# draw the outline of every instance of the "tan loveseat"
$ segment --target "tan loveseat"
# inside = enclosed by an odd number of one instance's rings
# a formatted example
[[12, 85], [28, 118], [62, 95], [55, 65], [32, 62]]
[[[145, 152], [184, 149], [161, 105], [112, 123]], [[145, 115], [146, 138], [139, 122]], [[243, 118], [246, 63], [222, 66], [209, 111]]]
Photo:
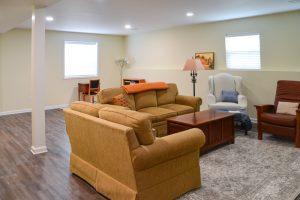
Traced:
[[[132, 200], [136, 199], [163, 200], [173, 199], [181, 195], [190, 190], [200, 187], [201, 183], [199, 161], [199, 150], [205, 141], [205, 137], [203, 133], [200, 129], [192, 129], [175, 134], [160, 138], [155, 138], [151, 132], [152, 129], [149, 115], [125, 109], [107, 108], [97, 105], [84, 102], [76, 102], [69, 108], [64, 110], [67, 133], [69, 137], [71, 145], [70, 166], [71, 172], [79, 176], [85, 180], [95, 188], [99, 192], [110, 199], [117, 199]], [[100, 118], [96, 116], [99, 113]]]
[[[199, 111], [202, 101], [200, 97], [178, 95], [178, 90], [176, 84], [168, 83], [169, 88], [164, 90], [155, 90], [131, 94], [129, 96], [132, 109], [141, 112], [150, 114], [153, 126], [153, 127], [157, 132], [157, 136], [160, 137], [167, 135], [167, 125], [166, 118], [173, 117], [179, 115], [190, 113], [195, 111]], [[108, 89], [104, 89], [99, 92], [97, 96], [98, 103], [105, 104], [111, 104], [113, 97], [126, 92], [123, 88], [110, 88]]]

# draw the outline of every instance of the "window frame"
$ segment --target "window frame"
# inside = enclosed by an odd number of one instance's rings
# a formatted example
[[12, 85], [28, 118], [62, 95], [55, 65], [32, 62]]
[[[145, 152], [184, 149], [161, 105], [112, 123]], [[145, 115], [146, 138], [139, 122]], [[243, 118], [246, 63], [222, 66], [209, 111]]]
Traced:
[[[63, 69], [64, 79], [80, 79], [95, 78], [99, 77], [99, 42], [95, 41], [91, 41], [73, 40], [64, 40], [63, 54], [64, 60]], [[96, 71], [96, 75], [82, 75], [70, 76], [66, 76], [66, 72], [65, 67], [66, 69], [66, 63], [65, 50], [66, 44], [96, 44], [97, 52]]]
[[[261, 33], [260, 33], [254, 32], [256, 33], [248, 33], [232, 34], [226, 34], [224, 38], [225, 48], [225, 53], [226, 67], [228, 70], [237, 71], [261, 71], [262, 69], [262, 62], [261, 45]], [[254, 36], [257, 35], [259, 36], [259, 49], [260, 65], [258, 69], [254, 69], [244, 68], [245, 69], [239, 68], [240, 69], [235, 68], [231, 68], [228, 66], [227, 57], [226, 41], [226, 37], [233, 37], [250, 36]]]

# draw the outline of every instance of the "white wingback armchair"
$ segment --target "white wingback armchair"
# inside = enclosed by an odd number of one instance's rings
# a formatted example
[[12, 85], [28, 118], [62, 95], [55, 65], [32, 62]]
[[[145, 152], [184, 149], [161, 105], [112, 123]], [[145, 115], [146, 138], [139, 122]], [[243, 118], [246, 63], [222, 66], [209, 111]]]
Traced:
[[[238, 111], [242, 111], [246, 112], [247, 108], [247, 98], [243, 95], [241, 90], [242, 78], [238, 76], [233, 76], [230, 74], [225, 73], [221, 73], [214, 76], [209, 76], [209, 93], [207, 101], [209, 109], [217, 110]], [[225, 102], [221, 102], [221, 96], [222, 90], [234, 90], [238, 92], [238, 103]]]

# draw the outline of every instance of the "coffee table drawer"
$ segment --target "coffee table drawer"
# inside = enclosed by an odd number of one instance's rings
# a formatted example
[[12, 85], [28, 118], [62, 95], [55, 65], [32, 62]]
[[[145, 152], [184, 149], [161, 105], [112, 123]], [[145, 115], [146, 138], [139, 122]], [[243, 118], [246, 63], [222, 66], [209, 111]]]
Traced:
[[190, 127], [178, 124], [172, 123], [168, 123], [167, 126], [168, 135], [183, 131], [190, 129], [192, 128]]

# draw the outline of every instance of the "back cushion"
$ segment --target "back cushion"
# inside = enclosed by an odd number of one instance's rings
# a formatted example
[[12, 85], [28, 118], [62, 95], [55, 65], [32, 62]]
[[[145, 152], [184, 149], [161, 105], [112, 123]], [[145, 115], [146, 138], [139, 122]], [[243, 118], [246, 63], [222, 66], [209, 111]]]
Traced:
[[[102, 104], [111, 104], [114, 97], [121, 94], [126, 94], [123, 88], [107, 88], [109, 89], [104, 89], [99, 92], [97, 96], [98, 98], [98, 102]], [[129, 99], [130, 107], [133, 110], [135, 110], [135, 106], [134, 97], [133, 95], [127, 95], [128, 99]]]
[[221, 96], [222, 90], [227, 90], [227, 91], [231, 90], [235, 91], [236, 89], [235, 80], [233, 76], [229, 74], [223, 73], [221, 73], [217, 75], [211, 77], [212, 81], [213, 93], [216, 97], [217, 102], [220, 102], [221, 100]]
[[153, 144], [155, 138], [152, 133], [152, 126], [150, 120], [150, 115], [145, 113], [141, 113], [136, 111], [128, 110], [124, 110], [109, 108], [104, 108], [99, 111], [99, 117], [106, 120], [133, 128], [140, 144], [142, 145], [146, 145]]
[[112, 101], [113, 97], [114, 97], [120, 94], [124, 94], [123, 93], [124, 90], [121, 88], [107, 88], [109, 89], [104, 89], [99, 92], [98, 95], [98, 99], [99, 103], [106, 104], [106, 103], [110, 103]]
[[175, 99], [178, 94], [178, 90], [176, 84], [172, 83], [170, 83], [168, 84], [169, 88], [165, 90], [158, 90], [156, 91], [157, 97], [157, 102], [158, 106], [173, 103], [175, 103]]
[[78, 102], [73, 102], [71, 105], [71, 109], [76, 111], [90, 115], [95, 117], [99, 117], [99, 115], [98, 113], [100, 109], [104, 108], [104, 106], [100, 104], [95, 104], [87, 102], [81, 101], [76, 101]]
[[142, 92], [134, 94], [135, 106], [136, 110], [137, 110], [148, 107], [156, 107], [157, 105], [156, 91], [154, 90], [150, 91]]
[[293, 102], [300, 103], [300, 81], [290, 81], [282, 80], [277, 82], [277, 88], [275, 100], [275, 107], [277, 108], [278, 103], [279, 101], [286, 102]]

